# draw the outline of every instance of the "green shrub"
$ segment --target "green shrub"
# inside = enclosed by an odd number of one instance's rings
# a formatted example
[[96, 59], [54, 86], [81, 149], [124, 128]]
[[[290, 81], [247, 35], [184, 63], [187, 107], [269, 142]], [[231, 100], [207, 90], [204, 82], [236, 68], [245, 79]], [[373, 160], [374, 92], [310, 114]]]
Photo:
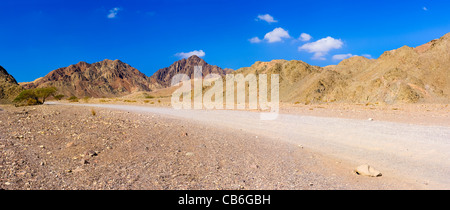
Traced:
[[[47, 87], [45, 88], [38, 88], [25, 90], [20, 93], [19, 94], [13, 101], [14, 102], [16, 106], [27, 106], [43, 104], [48, 97], [50, 96], [54, 96], [57, 90], [55, 87]], [[42, 98], [42, 101], [39, 100], [39, 98]]]
[[68, 101], [71, 102], [79, 102], [79, 99], [75, 96], [70, 96], [72, 97], [68, 98]]
[[88, 103], [90, 99], [90, 97], [89, 96], [85, 96], [83, 99], [84, 102]]
[[64, 95], [60, 94], [53, 97], [58, 100], [58, 101], [65, 97]]

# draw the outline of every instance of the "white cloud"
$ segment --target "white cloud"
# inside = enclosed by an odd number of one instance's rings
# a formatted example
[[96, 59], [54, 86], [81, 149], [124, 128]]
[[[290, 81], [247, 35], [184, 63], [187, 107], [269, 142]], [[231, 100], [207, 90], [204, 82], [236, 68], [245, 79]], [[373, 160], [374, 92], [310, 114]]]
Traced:
[[[347, 54], [338, 54], [333, 56], [332, 59], [336, 61], [340, 61], [346, 59], [356, 56], [360, 56], [358, 55], [354, 55], [349, 53]], [[373, 57], [369, 54], [362, 54], [361, 56], [365, 57], [369, 59], [373, 59]]]
[[264, 15], [258, 15], [257, 19], [256, 19], [257, 21], [262, 20], [267, 22], [268, 23], [274, 23], [279, 21], [275, 20], [274, 19], [271, 15], [267, 14]]
[[302, 33], [299, 38], [299, 40], [304, 41], [306, 42], [311, 40], [312, 38], [312, 36], [306, 33]]
[[183, 59], [184, 58], [188, 58], [194, 55], [195, 55], [199, 57], [203, 57], [205, 56], [205, 52], [202, 50], [196, 50], [189, 52], [186, 53], [184, 52], [177, 53], [174, 55]]
[[122, 10], [121, 9], [117, 7], [115, 8], [114, 8], [110, 10], [108, 16], [107, 14], [107, 18], [111, 19], [116, 18], [118, 11]]
[[290, 36], [288, 32], [282, 28], [278, 27], [280, 28], [276, 28], [272, 31], [268, 33], [264, 36], [264, 39], [268, 41], [270, 43], [278, 42], [282, 41], [282, 38], [290, 38]]
[[349, 53], [350, 54], [338, 54], [333, 56], [332, 59], [336, 61], [338, 61], [350, 58], [351, 57], [357, 56], [358, 55], [354, 55]]
[[373, 59], [373, 57], [369, 54], [365, 54], [361, 55], [369, 59]]
[[428, 11], [428, 8], [426, 7], [421, 8], [425, 11]]
[[330, 50], [342, 48], [343, 44], [342, 40], [340, 39], [335, 39], [331, 37], [327, 37], [319, 40], [315, 42], [307, 43], [297, 49], [300, 51], [306, 51], [311, 53], [315, 53], [312, 59], [319, 60], [326, 60], [323, 56], [327, 55]]
[[259, 43], [263, 41], [257, 37], [254, 37], [248, 40], [252, 43]]

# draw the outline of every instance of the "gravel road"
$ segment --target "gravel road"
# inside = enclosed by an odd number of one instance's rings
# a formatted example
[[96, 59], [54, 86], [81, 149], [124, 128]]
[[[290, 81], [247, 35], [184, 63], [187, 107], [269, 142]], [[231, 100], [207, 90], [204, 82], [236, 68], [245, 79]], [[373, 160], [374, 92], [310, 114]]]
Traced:
[[260, 113], [245, 111], [213, 110], [175, 110], [171, 108], [121, 105], [101, 104], [69, 104], [72, 105], [107, 108], [140, 113], [154, 113], [181, 119], [187, 119], [210, 126], [228, 128], [284, 141], [301, 145], [315, 152], [356, 166], [363, 164], [369, 164], [383, 173], [383, 177], [395, 177], [405, 182], [416, 184], [421, 188], [430, 189], [450, 189], [450, 135], [450, 127], [438, 126], [428, 126], [377, 121], [347, 119], [306, 116], [291, 114], [280, 114], [276, 121], [260, 121]]

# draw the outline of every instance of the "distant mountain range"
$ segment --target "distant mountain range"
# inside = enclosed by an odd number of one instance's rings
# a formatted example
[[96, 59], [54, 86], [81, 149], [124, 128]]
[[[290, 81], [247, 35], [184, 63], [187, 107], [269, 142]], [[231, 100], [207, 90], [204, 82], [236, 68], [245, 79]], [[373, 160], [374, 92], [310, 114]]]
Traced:
[[112, 97], [127, 95], [139, 91], [149, 92], [170, 87], [171, 78], [176, 74], [186, 74], [192, 78], [195, 66], [202, 66], [204, 76], [211, 73], [222, 75], [233, 73], [249, 74], [254, 73], [275, 73], [280, 75], [280, 98], [281, 102], [298, 103], [341, 102], [358, 103], [405, 103], [428, 102], [448, 103], [450, 99], [450, 33], [438, 39], [414, 48], [406, 46], [398, 49], [385, 52], [377, 59], [369, 59], [357, 56], [344, 60], [337, 65], [323, 67], [313, 66], [301, 61], [274, 60], [269, 62], [257, 62], [251, 66], [239, 69], [235, 71], [208, 64], [202, 59], [196, 56], [177, 61], [170, 66], [159, 70], [153, 75], [149, 77], [129, 65], [118, 60], [106, 60], [90, 64], [83, 62], [54, 70], [44, 77], [34, 80], [36, 81], [17, 84], [16, 80], [0, 66], [0, 102], [10, 100], [23, 89], [52, 86], [57, 87], [59, 92], [67, 96]]
[[171, 78], [176, 74], [186, 74], [190, 76], [193, 74], [194, 66], [203, 66], [203, 74], [216, 73], [223, 76], [233, 70], [224, 70], [219, 67], [207, 64], [204, 60], [196, 56], [178, 61], [171, 65], [156, 72], [152, 77], [148, 77], [138, 70], [119, 60], [105, 60], [91, 64], [83, 62], [54, 70], [45, 76], [32, 82], [20, 83], [20, 85], [26, 89], [41, 87], [47, 87], [52, 86], [57, 88], [59, 92], [67, 96], [87, 97], [114, 97], [127, 95], [139, 91], [149, 91], [170, 86]]

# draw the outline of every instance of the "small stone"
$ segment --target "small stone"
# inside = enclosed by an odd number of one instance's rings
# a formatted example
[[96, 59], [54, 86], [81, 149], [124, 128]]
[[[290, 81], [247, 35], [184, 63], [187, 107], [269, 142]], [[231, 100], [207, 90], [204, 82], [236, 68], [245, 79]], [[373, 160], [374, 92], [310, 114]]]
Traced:
[[184, 155], [189, 156], [193, 156], [195, 154], [192, 152], [188, 152]]
[[373, 121], [374, 119], [373, 118], [369, 118], [368, 121]]
[[80, 162], [82, 165], [89, 164], [88, 160], [84, 159], [83, 158]]
[[79, 167], [78, 167], [74, 170], [73, 171], [74, 173], [81, 172], [85, 171], [85, 170]]
[[357, 167], [354, 171], [355, 173], [359, 175], [373, 177], [378, 177], [383, 175], [378, 171], [376, 170], [372, 167], [369, 165], [365, 164]]
[[8, 182], [3, 183], [8, 186], [11, 185], [11, 184], [12, 183]]
[[87, 156], [93, 157], [98, 155], [96, 151], [91, 150], [89, 151], [88, 151], [84, 154]]
[[258, 169], [259, 167], [259, 166], [255, 164], [252, 164], [251, 166], [250, 164], [250, 168], [254, 169]]
[[74, 146], [74, 142], [70, 142], [66, 144], [66, 148], [68, 148]]

